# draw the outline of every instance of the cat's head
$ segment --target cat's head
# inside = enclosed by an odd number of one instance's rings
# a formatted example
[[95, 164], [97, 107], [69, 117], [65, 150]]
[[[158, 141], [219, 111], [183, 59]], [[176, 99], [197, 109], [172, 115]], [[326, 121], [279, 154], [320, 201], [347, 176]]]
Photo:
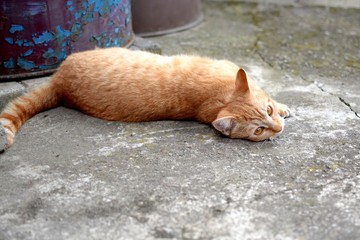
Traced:
[[217, 118], [211, 123], [215, 128], [223, 134], [231, 138], [241, 138], [253, 141], [262, 141], [268, 139], [272, 139], [279, 135], [283, 131], [285, 122], [283, 117], [280, 116], [275, 102], [271, 98], [261, 91], [252, 91], [249, 86], [246, 74], [244, 70], [240, 69], [237, 74], [235, 83], [235, 90], [229, 102], [218, 114]]

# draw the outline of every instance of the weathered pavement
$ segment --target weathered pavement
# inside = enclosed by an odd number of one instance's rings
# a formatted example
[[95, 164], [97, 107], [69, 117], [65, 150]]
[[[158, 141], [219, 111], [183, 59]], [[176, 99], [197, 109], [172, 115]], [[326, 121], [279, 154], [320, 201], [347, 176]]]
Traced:
[[289, 105], [294, 111], [294, 116], [288, 120], [284, 133], [277, 141], [258, 143], [223, 138], [208, 126], [194, 122], [166, 121], [146, 123], [122, 123], [101, 121], [61, 107], [33, 117], [20, 131], [12, 148], [0, 156], [0, 239], [155, 239], [159, 238], [178, 239], [358, 239], [360, 235], [360, 116], [360, 10], [307, 7], [292, 8], [283, 6], [246, 4], [224, 4], [207, 2], [204, 7], [205, 22], [190, 31], [152, 39], [161, 44], [164, 54], [191, 53], [232, 60], [242, 66], [276, 99]]

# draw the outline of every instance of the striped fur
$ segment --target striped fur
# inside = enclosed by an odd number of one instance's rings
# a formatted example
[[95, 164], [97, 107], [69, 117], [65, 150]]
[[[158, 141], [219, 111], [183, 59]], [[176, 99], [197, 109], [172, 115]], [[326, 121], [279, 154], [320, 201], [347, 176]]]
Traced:
[[[53, 108], [59, 105], [60, 101], [60, 98], [55, 89], [54, 86], [49, 83], [46, 83], [41, 86], [36, 88], [30, 92], [23, 95], [7, 105], [6, 107], [0, 115], [0, 122], [4, 129], [7, 136], [7, 147], [13, 144], [15, 135], [22, 125], [30, 118], [36, 114], [45, 110]], [[0, 148], [1, 151], [1, 145]]]
[[[23, 124], [30, 118], [38, 113], [61, 105], [78, 110], [92, 116], [108, 120], [134, 122], [167, 119], [192, 119], [212, 125], [223, 134], [232, 138], [246, 138], [253, 141], [261, 141], [275, 136], [282, 132], [284, 125], [284, 117], [289, 114], [288, 108], [284, 105], [277, 103], [269, 97], [247, 77], [245, 72], [229, 61], [221, 60], [215, 60], [193, 56], [175, 56], [171, 57], [155, 55], [147, 52], [135, 51], [119, 48], [100, 49], [73, 54], [66, 59], [48, 83], [34, 89], [13, 101], [6, 107], [0, 115], [0, 122], [6, 134], [7, 141], [6, 146], [0, 146], [0, 150], [13, 144], [15, 135]], [[254, 131], [261, 126], [265, 128], [264, 134], [254, 136]], [[274, 114], [270, 117], [265, 110], [270, 106], [274, 110]]]

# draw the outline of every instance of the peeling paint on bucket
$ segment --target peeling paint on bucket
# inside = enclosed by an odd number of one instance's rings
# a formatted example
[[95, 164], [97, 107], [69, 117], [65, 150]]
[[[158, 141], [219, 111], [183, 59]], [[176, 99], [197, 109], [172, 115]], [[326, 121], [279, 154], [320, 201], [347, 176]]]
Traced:
[[134, 35], [132, 31], [131, 18], [130, 0], [30, 0], [3, 0], [0, 4], [0, 30], [1, 34], [0, 43], [1, 52], [0, 57], [1, 64], [0, 69], [0, 81], [5, 81], [17, 78], [24, 78], [47, 74], [53, 72], [64, 59], [71, 53], [95, 48], [96, 47], [110, 47], [114, 46], [125, 47], [129, 45], [133, 41]]

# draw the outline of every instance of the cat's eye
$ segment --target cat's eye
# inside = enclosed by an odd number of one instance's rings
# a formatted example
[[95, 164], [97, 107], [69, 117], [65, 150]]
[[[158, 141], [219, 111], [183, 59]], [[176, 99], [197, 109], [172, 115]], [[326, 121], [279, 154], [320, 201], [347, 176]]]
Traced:
[[271, 116], [273, 112], [273, 108], [269, 105], [267, 108], [267, 113], [270, 117]]
[[263, 132], [264, 128], [265, 127], [259, 127], [255, 130], [254, 134], [257, 135], [259, 135]]

